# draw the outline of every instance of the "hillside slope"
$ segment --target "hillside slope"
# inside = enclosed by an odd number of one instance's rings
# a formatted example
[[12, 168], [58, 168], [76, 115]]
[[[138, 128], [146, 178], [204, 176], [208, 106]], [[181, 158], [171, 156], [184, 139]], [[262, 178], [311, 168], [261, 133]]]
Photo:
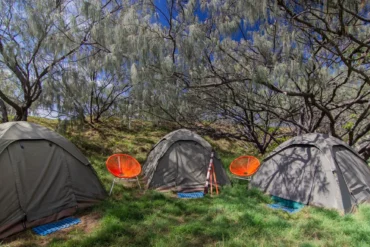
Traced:
[[[132, 184], [118, 185], [114, 188], [113, 195], [100, 205], [78, 213], [83, 223], [45, 237], [37, 236], [30, 230], [14, 236], [0, 243], [5, 246], [154, 246], [295, 246], [367, 246], [370, 242], [370, 206], [364, 205], [353, 215], [341, 216], [335, 211], [306, 207], [298, 213], [292, 215], [270, 209], [266, 205], [271, 199], [257, 191], [246, 189], [246, 182], [233, 179], [233, 186], [223, 188], [219, 196], [193, 200], [176, 199], [172, 194], [140, 190]], [[63, 134], [77, 145], [89, 159], [108, 191], [113, 177], [106, 171], [104, 162], [109, 155], [118, 152], [134, 155], [142, 164], [153, 144], [170, 131], [169, 128], [155, 128], [151, 124], [136, 122], [131, 131], [117, 122], [105, 122], [92, 128], [88, 125], [81, 127], [68, 125]], [[236, 156], [243, 154], [256, 154], [254, 149], [244, 150], [240, 143], [222, 139], [212, 140], [206, 137], [218, 151], [226, 168]], [[41, 124], [54, 130], [57, 128], [57, 121], [31, 117], [30, 121]]]

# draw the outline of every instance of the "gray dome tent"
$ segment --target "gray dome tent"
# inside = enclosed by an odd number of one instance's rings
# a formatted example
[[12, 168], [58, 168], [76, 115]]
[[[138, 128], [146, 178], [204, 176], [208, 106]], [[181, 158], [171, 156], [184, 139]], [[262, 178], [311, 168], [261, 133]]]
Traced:
[[[197, 134], [186, 129], [179, 129], [168, 134], [157, 143], [152, 149], [149, 154], [146, 162], [143, 166], [143, 172], [147, 180], [147, 187], [153, 189], [179, 191], [192, 191], [203, 190], [206, 180], [207, 171], [211, 156], [212, 148], [209, 143]], [[219, 158], [215, 153], [214, 166], [218, 185], [225, 185], [230, 183], [225, 171]]]
[[269, 156], [264, 159], [258, 171], [253, 177], [251, 181], [251, 186], [256, 187], [269, 194], [275, 196], [309, 205], [312, 205], [334, 209], [347, 213], [352, 211], [357, 204], [370, 200], [370, 170], [364, 160], [350, 147], [340, 140], [328, 135], [322, 134], [307, 134], [295, 137], [285, 142], [276, 148]]
[[54, 221], [73, 214], [77, 208], [83, 208], [94, 204], [105, 198], [106, 194], [95, 172], [84, 155], [68, 140], [47, 128], [27, 122], [11, 122], [0, 125], [0, 182], [1, 186], [0, 193], [0, 239], [28, 228]]

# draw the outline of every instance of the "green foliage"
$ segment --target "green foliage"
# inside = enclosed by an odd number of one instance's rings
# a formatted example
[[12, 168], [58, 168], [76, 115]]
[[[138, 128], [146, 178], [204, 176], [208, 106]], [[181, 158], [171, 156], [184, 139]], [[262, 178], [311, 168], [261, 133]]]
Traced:
[[351, 128], [354, 126], [354, 122], [350, 121], [349, 121], [342, 127], [347, 130], [353, 129]]

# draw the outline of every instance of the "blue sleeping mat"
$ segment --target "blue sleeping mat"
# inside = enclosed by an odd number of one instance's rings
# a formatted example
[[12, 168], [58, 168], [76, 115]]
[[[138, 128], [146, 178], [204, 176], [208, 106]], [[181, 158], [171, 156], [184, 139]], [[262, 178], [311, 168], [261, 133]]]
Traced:
[[289, 200], [274, 196], [272, 196], [272, 200], [275, 202], [272, 204], [268, 204], [269, 207], [273, 209], [275, 209], [282, 210], [291, 214], [300, 211], [304, 206], [304, 204], [297, 202]]
[[202, 192], [193, 192], [189, 193], [177, 193], [179, 199], [180, 198], [202, 198], [204, 197], [204, 193]]
[[273, 209], [277, 209], [282, 210], [291, 214], [294, 213], [295, 213], [301, 210], [302, 209], [297, 209], [293, 208], [285, 207], [281, 205], [277, 204], [268, 204], [269, 207]]
[[67, 228], [73, 225], [80, 223], [81, 221], [80, 219], [72, 217], [67, 218], [63, 219], [62, 220], [50, 223], [32, 228], [32, 229], [35, 233], [39, 235], [44, 236], [62, 229]]

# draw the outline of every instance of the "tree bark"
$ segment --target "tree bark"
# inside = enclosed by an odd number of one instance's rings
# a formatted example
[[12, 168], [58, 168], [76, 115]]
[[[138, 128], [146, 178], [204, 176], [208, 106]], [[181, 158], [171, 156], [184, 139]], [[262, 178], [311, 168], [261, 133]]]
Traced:
[[127, 117], [128, 129], [131, 130], [131, 119], [130, 114], [127, 114]]
[[365, 161], [369, 160], [370, 158], [370, 144], [364, 147], [360, 150], [359, 149], [359, 153]]
[[6, 106], [3, 100], [1, 98], [0, 101], [0, 109], [2, 117], [2, 123], [8, 122], [9, 121], [8, 119], [8, 115]]
[[[299, 125], [303, 126], [305, 124], [304, 121], [305, 123], [304, 114], [305, 114], [304, 111], [303, 106], [300, 110], [299, 119]], [[298, 125], [296, 128], [297, 128], [297, 133], [295, 133], [299, 136], [302, 135], [302, 127], [301, 129]]]
[[25, 111], [24, 109], [22, 116], [21, 121], [27, 121], [28, 119], [28, 109], [26, 109]]
[[101, 114], [97, 114], [95, 118], [94, 117], [94, 122], [99, 123], [100, 123], [100, 120]]
[[91, 91], [90, 100], [90, 123], [93, 124], [93, 103], [94, 91], [92, 87]]
[[27, 121], [28, 119], [28, 107], [26, 108], [27, 107], [23, 107], [22, 106], [21, 111], [16, 111], [16, 115], [14, 119], [16, 121]]

